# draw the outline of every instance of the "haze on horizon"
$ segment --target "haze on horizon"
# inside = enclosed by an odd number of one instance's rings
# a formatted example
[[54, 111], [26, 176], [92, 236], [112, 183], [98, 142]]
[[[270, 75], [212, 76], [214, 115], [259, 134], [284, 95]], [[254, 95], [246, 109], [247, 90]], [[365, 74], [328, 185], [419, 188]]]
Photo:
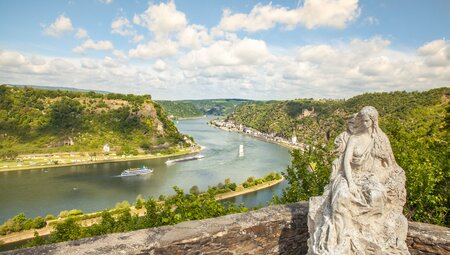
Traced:
[[366, 92], [405, 90], [426, 90], [439, 87], [448, 87], [450, 79], [450, 34], [450, 2], [445, 0], [425, 1], [386, 1], [328, 0], [278, 1], [202, 1], [92, 0], [40, 1], [18, 0], [0, 2], [0, 84], [23, 84], [73, 88], [139, 94], [151, 94], [154, 99], [165, 100], [216, 98], [242, 98], [263, 100], [305, 98], [346, 98]]

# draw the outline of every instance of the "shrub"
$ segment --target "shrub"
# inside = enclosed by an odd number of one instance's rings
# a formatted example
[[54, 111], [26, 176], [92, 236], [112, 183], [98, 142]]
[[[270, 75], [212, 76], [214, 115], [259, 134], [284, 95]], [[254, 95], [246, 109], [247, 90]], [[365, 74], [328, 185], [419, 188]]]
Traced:
[[69, 218], [71, 216], [75, 216], [84, 214], [82, 210], [77, 209], [73, 209], [69, 211], [68, 214]]
[[64, 210], [60, 212], [58, 216], [58, 218], [64, 218], [68, 217], [69, 211], [68, 210]]
[[55, 218], [55, 216], [51, 214], [47, 214], [49, 215], [46, 215], [45, 220], [47, 221], [56, 219]]
[[139, 194], [136, 198], [135, 208], [137, 209], [141, 209], [143, 206], [143, 204], [145, 201], [143, 198], [141, 194]]
[[128, 201], [124, 200], [124, 201], [116, 203], [115, 209], [125, 209], [130, 207], [130, 205]]
[[33, 220], [33, 223], [32, 228], [40, 229], [41, 228], [45, 227], [47, 224], [45, 219], [39, 216], [37, 217]]

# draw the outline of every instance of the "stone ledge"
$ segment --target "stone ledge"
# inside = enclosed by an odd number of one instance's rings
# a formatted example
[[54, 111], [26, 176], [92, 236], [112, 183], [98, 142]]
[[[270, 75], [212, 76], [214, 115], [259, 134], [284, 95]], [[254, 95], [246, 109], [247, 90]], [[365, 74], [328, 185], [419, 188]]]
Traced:
[[[229, 255], [240, 254], [306, 254], [308, 234], [307, 223], [308, 203], [300, 202], [295, 204], [280, 206], [272, 206], [245, 213], [230, 215], [204, 220], [184, 222], [176, 225], [107, 235], [19, 250], [5, 252], [0, 254], [62, 254], [66, 255], [77, 254], [160, 254], [164, 255], [175, 254], [179, 255], [190, 254], [225, 254]], [[407, 242], [411, 254], [450, 254], [450, 229], [422, 223], [410, 222]]]

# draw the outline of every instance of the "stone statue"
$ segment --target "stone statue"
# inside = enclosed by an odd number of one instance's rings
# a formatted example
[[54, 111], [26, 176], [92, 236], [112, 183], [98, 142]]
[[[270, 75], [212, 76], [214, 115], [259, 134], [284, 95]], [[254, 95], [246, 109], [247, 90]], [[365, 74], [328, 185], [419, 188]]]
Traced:
[[407, 221], [402, 212], [406, 200], [405, 177], [403, 169], [396, 162], [388, 138], [378, 125], [378, 112], [374, 107], [366, 106], [358, 113], [352, 116], [347, 123], [347, 131], [339, 135], [335, 141], [335, 152], [338, 157], [332, 164], [332, 172], [330, 176], [330, 183], [325, 187], [324, 194], [318, 197], [312, 197], [309, 202], [308, 227], [310, 235], [308, 242], [309, 249], [308, 254], [312, 255], [325, 254], [329, 255], [366, 254], [409, 254], [405, 241], [407, 232]]

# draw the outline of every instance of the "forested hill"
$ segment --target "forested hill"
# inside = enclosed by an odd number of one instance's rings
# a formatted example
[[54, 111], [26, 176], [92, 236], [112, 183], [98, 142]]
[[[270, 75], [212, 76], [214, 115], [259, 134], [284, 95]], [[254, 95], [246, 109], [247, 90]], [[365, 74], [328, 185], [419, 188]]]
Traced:
[[65, 151], [96, 151], [101, 150], [104, 144], [109, 144], [114, 150], [129, 154], [130, 151], [168, 148], [174, 145], [185, 144], [182, 136], [158, 103], [152, 101], [149, 95], [142, 96], [117, 94], [103, 94], [91, 92], [82, 92], [13, 87], [0, 85], [0, 152], [11, 150], [21, 153], [43, 153]]
[[204, 112], [194, 106], [192, 103], [183, 101], [158, 101], [158, 102], [163, 108], [167, 114], [172, 116], [175, 118], [185, 118], [200, 117], [204, 115]]
[[205, 115], [212, 115], [223, 116], [227, 115], [231, 113], [240, 105], [250, 103], [258, 103], [254, 101], [242, 99], [205, 99], [203, 100], [190, 100], [168, 101], [158, 101], [164, 109], [169, 115], [172, 115], [176, 118], [182, 118], [197, 117]]
[[227, 119], [246, 126], [251, 127], [266, 133], [271, 133], [288, 138], [295, 134], [300, 140], [307, 141], [313, 141], [316, 143], [325, 143], [344, 130], [345, 126], [345, 120], [352, 114], [357, 112], [364, 106], [371, 105], [378, 109], [381, 119], [381, 127], [386, 124], [385, 120], [405, 121], [421, 109], [425, 111], [439, 108], [442, 112], [444, 108], [448, 104], [450, 88], [440, 88], [422, 92], [400, 92], [378, 93], [368, 93], [356, 96], [347, 100], [321, 100], [303, 99], [287, 101], [275, 101], [259, 104], [248, 104], [238, 107]]

